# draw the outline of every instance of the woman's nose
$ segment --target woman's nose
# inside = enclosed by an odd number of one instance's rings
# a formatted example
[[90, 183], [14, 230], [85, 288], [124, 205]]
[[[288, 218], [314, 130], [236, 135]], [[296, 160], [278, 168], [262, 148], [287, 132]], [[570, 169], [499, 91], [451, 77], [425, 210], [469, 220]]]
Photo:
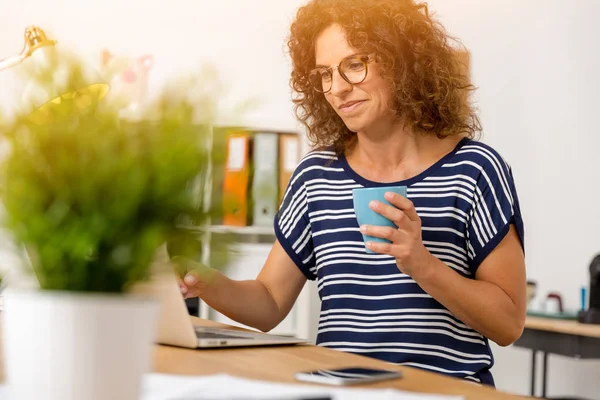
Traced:
[[337, 68], [332, 75], [332, 86], [330, 92], [335, 95], [340, 95], [347, 92], [351, 91], [353, 85], [346, 81], [342, 76]]

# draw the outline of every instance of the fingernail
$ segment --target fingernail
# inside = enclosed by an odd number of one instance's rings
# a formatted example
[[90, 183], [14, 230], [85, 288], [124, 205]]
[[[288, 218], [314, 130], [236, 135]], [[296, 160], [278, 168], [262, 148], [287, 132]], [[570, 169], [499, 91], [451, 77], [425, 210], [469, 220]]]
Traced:
[[374, 210], [377, 209], [378, 205], [376, 201], [373, 201], [369, 203], [369, 207]]
[[360, 227], [360, 232], [362, 233], [366, 233], [367, 229], [368, 228], [364, 225]]
[[391, 192], [387, 192], [384, 194], [385, 198], [389, 199], [393, 199], [395, 195], [395, 193]]
[[187, 275], [184, 280], [186, 284], [191, 285], [192, 285], [196, 284], [197, 280], [196, 279], [193, 275]]
[[187, 292], [187, 288], [184, 286], [180, 286], [180, 289], [181, 293], [185, 294]]

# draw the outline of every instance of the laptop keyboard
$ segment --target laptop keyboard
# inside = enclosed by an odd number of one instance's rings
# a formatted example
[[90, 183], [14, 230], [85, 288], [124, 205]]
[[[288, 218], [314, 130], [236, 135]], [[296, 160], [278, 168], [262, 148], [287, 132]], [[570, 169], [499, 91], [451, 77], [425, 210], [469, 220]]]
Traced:
[[196, 336], [200, 339], [233, 339], [246, 338], [246, 337], [239, 335], [233, 335], [221, 333], [208, 332], [200, 330], [196, 330]]

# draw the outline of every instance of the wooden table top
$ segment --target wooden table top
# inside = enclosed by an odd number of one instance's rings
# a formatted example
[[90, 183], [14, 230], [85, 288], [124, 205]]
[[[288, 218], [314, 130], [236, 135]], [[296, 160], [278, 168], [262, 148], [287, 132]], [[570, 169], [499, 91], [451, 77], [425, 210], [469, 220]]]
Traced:
[[[368, 367], [393, 369], [402, 371], [404, 379], [387, 381], [355, 386], [366, 388], [395, 388], [399, 390], [464, 396], [468, 400], [480, 399], [497, 400], [522, 399], [522, 397], [505, 393], [458, 379], [452, 378], [413, 368], [392, 365], [375, 359], [337, 351], [318, 346], [308, 345], [297, 345], [280, 347], [252, 347], [235, 349], [191, 350], [165, 346], [156, 346], [154, 370], [161, 373], [206, 375], [210, 374], [225, 373], [245, 378], [284, 383], [305, 384], [294, 380], [295, 372], [326, 368], [346, 367], [356, 365]], [[224, 326], [215, 322], [193, 318], [195, 325], [212, 326]]]
[[539, 317], [529, 316], [526, 318], [525, 327], [527, 329], [531, 329], [562, 333], [582, 336], [586, 336], [600, 338], [600, 325], [596, 324], [583, 324], [573, 320], [565, 320]]
[[[325, 368], [332, 368], [358, 366], [400, 370], [405, 377], [400, 379], [355, 386], [365, 388], [393, 388], [406, 391], [452, 395], [461, 395], [468, 400], [482, 399], [491, 400], [506, 400], [523, 399], [524, 397], [509, 394], [459, 379], [452, 378], [408, 367], [397, 366], [367, 357], [337, 351], [318, 346], [310, 345], [210, 349], [189, 349], [160, 345], [156, 345], [154, 353], [153, 371], [160, 373], [190, 375], [207, 375], [224, 373], [243, 378], [302, 385], [310, 384], [296, 381], [294, 377], [296, 372]], [[226, 326], [219, 323], [192, 317], [193, 324], [203, 326]], [[4, 381], [2, 346], [0, 346], [0, 380]]]

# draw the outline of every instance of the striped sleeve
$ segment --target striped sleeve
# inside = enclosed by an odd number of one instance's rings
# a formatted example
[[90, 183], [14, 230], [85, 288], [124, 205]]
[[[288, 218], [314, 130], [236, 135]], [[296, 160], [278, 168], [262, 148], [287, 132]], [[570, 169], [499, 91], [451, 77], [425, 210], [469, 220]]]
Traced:
[[469, 214], [467, 226], [467, 244], [471, 270], [473, 275], [481, 263], [497, 246], [509, 231], [510, 225], [514, 224], [523, 247], [524, 241], [524, 228], [515, 185], [511, 169], [498, 153], [486, 146], [477, 146], [480, 148], [470, 150], [476, 155], [474, 164], [478, 170], [472, 208]]
[[305, 276], [310, 280], [316, 280], [315, 267], [314, 248], [312, 238], [311, 226], [308, 214], [308, 195], [305, 183], [305, 177], [301, 162], [291, 177], [287, 187], [280, 208], [275, 217], [274, 228], [277, 239], [283, 248]]

